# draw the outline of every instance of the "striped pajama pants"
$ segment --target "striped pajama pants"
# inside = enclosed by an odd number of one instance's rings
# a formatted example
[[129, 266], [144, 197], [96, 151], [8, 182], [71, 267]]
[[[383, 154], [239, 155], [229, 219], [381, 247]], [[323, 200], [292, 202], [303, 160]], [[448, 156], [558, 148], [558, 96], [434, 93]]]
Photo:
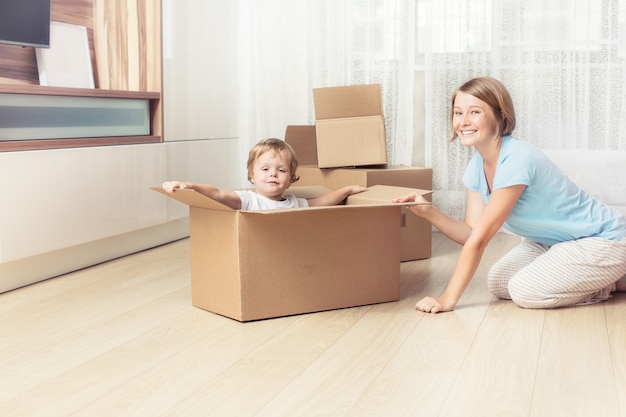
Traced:
[[492, 267], [488, 275], [488, 288], [498, 298], [510, 299], [520, 306], [526, 308], [551, 308], [591, 304], [607, 300], [615, 289], [615, 283], [626, 274], [626, 239], [619, 241], [613, 241], [597, 238], [585, 238], [579, 240], [564, 242], [549, 246], [525, 239], [502, 258]]

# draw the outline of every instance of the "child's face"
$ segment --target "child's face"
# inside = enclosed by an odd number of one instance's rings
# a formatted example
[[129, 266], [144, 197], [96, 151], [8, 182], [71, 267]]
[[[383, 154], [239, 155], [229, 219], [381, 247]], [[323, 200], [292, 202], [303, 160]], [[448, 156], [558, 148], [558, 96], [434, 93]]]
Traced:
[[257, 194], [275, 200], [280, 200], [282, 196], [291, 183], [291, 178], [290, 165], [288, 159], [284, 153], [279, 154], [272, 151], [268, 151], [260, 155], [254, 163], [253, 167], [251, 180], [255, 186]]

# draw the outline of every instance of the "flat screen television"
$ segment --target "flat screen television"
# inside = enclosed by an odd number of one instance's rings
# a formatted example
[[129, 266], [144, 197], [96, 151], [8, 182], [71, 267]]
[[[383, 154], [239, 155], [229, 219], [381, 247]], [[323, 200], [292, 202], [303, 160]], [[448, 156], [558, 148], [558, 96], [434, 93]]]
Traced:
[[50, 6], [51, 0], [0, 0], [0, 43], [4, 43], [25, 46], [44, 48], [50, 47]]

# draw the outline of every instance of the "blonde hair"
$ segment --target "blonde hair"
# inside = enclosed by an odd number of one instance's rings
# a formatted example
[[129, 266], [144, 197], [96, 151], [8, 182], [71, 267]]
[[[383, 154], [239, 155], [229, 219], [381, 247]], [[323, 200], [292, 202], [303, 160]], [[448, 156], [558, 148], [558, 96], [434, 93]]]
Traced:
[[269, 138], [260, 141], [251, 148], [247, 162], [248, 180], [251, 181], [252, 177], [254, 164], [258, 157], [267, 152], [271, 151], [278, 155], [282, 155], [289, 164], [290, 178], [291, 183], [298, 181], [299, 177], [296, 173], [299, 163], [296, 153], [290, 145], [283, 140], [275, 138]]
[[498, 136], [502, 137], [511, 134], [514, 129], [516, 124], [516, 120], [513, 102], [509, 93], [502, 83], [497, 79], [489, 77], [479, 77], [470, 80], [457, 88], [452, 97], [451, 102], [450, 123], [452, 127], [452, 134], [451, 141], [453, 141], [457, 136], [452, 125], [454, 114], [454, 104], [456, 96], [461, 92], [471, 95], [488, 104], [493, 111], [496, 120]]

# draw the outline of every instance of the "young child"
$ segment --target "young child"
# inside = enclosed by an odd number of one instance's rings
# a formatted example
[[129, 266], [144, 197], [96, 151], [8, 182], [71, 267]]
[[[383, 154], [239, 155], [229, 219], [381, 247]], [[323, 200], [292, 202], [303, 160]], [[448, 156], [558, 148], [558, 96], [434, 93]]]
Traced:
[[235, 210], [257, 210], [335, 205], [341, 203], [347, 196], [365, 191], [367, 188], [356, 185], [343, 187], [314, 199], [307, 200], [302, 198], [297, 198], [292, 194], [285, 194], [288, 187], [299, 179], [296, 173], [298, 166], [298, 159], [292, 147], [281, 139], [270, 138], [260, 141], [250, 150], [247, 165], [248, 179], [255, 187], [254, 191], [250, 190], [234, 191], [223, 190], [212, 185], [177, 181], [165, 181], [162, 186], [165, 191], [173, 193], [178, 189], [192, 189], [205, 195]]

